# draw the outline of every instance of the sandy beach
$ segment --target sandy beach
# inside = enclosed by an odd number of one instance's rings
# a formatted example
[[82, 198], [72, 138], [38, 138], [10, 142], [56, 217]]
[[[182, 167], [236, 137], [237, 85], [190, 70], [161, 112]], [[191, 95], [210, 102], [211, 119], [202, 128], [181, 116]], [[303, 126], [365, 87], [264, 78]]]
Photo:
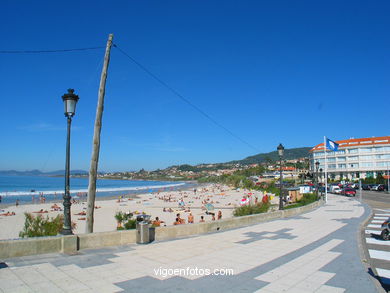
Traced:
[[[254, 204], [256, 198], [260, 202], [264, 194], [258, 191], [238, 190], [233, 189], [227, 186], [211, 184], [189, 190], [169, 191], [141, 194], [134, 197], [124, 196], [113, 199], [96, 201], [94, 228], [94, 232], [115, 231], [117, 226], [114, 216], [119, 211], [137, 214], [143, 212], [149, 215], [154, 219], [157, 215], [164, 222], [162, 226], [166, 225], [169, 226], [175, 222], [176, 214], [180, 213], [181, 217], [187, 222], [189, 213], [193, 214], [195, 223], [199, 222], [202, 215], [206, 222], [212, 221], [212, 215], [206, 214], [205, 203], [213, 204], [216, 217], [219, 210], [222, 212], [222, 218], [228, 218], [233, 216], [234, 207], [240, 206], [240, 203], [244, 196]], [[23, 228], [25, 218], [24, 213], [27, 212], [35, 215], [39, 215], [38, 211], [42, 210], [46, 213], [40, 213], [44, 216], [54, 217], [59, 214], [63, 214], [63, 211], [53, 209], [54, 202], [48, 203], [32, 204], [4, 207], [0, 212], [0, 239], [14, 239], [19, 237], [19, 233]], [[86, 211], [86, 200], [71, 205], [71, 213], [72, 221], [78, 224], [74, 232], [76, 234], [81, 234], [85, 233], [85, 217], [82, 213]], [[272, 204], [277, 204], [278, 199], [272, 197]], [[56, 203], [62, 209], [62, 201], [58, 200]], [[8, 212], [16, 214], [9, 216], [2, 215]]]

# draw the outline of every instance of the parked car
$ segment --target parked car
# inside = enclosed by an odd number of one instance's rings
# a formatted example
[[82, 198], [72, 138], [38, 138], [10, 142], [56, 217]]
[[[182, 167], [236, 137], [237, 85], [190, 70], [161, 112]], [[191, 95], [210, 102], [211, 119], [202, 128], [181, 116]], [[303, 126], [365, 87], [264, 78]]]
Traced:
[[337, 187], [332, 188], [332, 191], [330, 192], [337, 194], [341, 194], [342, 190], [341, 188], [337, 186]]
[[385, 186], [382, 184], [376, 184], [378, 185], [373, 185], [371, 188], [371, 190], [376, 191], [383, 191], [385, 190]]
[[370, 190], [370, 185], [366, 184], [362, 184], [362, 189], [365, 190]]
[[353, 185], [352, 183], [350, 187], [354, 189], [359, 189], [359, 183], [353, 183]]
[[351, 188], [344, 188], [341, 192], [342, 195], [349, 196], [356, 196], [356, 190], [355, 190]]

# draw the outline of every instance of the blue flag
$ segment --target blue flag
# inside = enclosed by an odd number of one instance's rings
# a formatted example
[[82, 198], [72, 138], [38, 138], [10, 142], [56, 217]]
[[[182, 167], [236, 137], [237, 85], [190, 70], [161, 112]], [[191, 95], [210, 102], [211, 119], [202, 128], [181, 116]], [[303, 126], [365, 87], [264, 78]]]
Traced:
[[338, 144], [335, 142], [327, 138], [326, 139], [326, 148], [331, 149], [329, 150], [337, 151], [338, 149], [339, 144]]

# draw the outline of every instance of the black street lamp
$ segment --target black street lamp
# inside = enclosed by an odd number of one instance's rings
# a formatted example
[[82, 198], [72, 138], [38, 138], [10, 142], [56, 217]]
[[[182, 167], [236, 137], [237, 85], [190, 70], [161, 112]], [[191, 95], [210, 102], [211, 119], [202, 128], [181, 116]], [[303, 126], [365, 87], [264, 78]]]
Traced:
[[316, 195], [318, 198], [318, 186], [319, 182], [318, 177], [319, 165], [320, 165], [319, 161], [316, 161], [315, 163], [315, 167], [316, 171], [315, 169], [316, 177], [315, 175], [316, 185]]
[[278, 153], [280, 161], [280, 188], [279, 205], [279, 210], [283, 210], [283, 201], [282, 184], [282, 160], [284, 153], [284, 148], [281, 142], [277, 148]]
[[64, 235], [69, 235], [73, 234], [71, 224], [71, 216], [70, 209], [71, 205], [70, 198], [71, 200], [70, 193], [70, 185], [69, 181], [70, 173], [70, 133], [72, 117], [74, 116], [77, 102], [78, 102], [79, 98], [78, 96], [74, 94], [74, 89], [68, 89], [68, 93], [63, 95], [62, 97], [64, 104], [64, 113], [67, 118], [67, 134], [66, 153], [65, 176], [65, 192], [63, 197], [64, 201], [63, 203], [64, 207], [64, 220], [63, 229], [60, 233]]
[[323, 169], [321, 168], [318, 170], [320, 171], [320, 175], [321, 187], [321, 199], [323, 195], [322, 177], [323, 175]]

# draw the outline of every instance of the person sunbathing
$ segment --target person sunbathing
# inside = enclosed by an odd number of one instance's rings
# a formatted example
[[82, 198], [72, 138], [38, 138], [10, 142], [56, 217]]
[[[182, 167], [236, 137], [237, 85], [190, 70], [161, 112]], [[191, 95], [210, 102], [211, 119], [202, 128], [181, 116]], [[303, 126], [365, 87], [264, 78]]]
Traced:
[[191, 212], [188, 216], [188, 223], [194, 223], [194, 218]]
[[46, 210], [41, 209], [38, 211], [32, 212], [35, 213], [48, 213], [48, 211]]
[[173, 225], [180, 225], [181, 223], [182, 222], [178, 219], [180, 218], [176, 218], [175, 223], [174, 221]]
[[185, 224], [185, 220], [184, 219], [180, 217], [180, 213], [179, 213], [176, 215], [177, 217], [178, 220], [179, 218], [180, 224]]
[[152, 225], [156, 227], [160, 227], [161, 223], [164, 223], [164, 221], [160, 220], [159, 221], [159, 217], [156, 217], [154, 221], [153, 220]]
[[73, 215], [86, 215], [86, 212], [85, 211], [82, 211], [80, 212]]
[[205, 222], [204, 217], [205, 216], [201, 216], [200, 223]]
[[6, 213], [0, 214], [0, 216], [14, 216], [15, 214], [15, 212], [9, 212], [9, 211]]
[[84, 217], [80, 217], [82, 218], [78, 218], [78, 220], [86, 220], [86, 218]]
[[61, 207], [56, 204], [55, 204], [51, 206], [52, 211], [62, 211]]

